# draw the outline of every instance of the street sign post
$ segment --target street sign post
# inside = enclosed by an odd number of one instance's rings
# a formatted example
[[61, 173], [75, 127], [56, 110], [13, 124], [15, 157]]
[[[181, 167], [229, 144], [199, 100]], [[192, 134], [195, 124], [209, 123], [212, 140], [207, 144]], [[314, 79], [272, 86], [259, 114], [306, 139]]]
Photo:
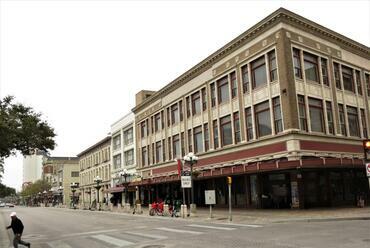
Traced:
[[191, 176], [181, 176], [181, 187], [184, 188], [190, 188], [192, 187], [192, 183]]
[[232, 177], [229, 176], [225, 179], [227, 179], [228, 188], [229, 198], [228, 197], [229, 201], [229, 221], [232, 221], [232, 205], [231, 198], [232, 200], [231, 193]]
[[210, 207], [210, 218], [213, 218], [212, 213], [212, 205], [216, 204], [215, 190], [205, 190], [205, 201], [206, 205], [209, 205]]
[[370, 162], [366, 163], [365, 164], [366, 174], [367, 174], [369, 185], [369, 189], [370, 187]]

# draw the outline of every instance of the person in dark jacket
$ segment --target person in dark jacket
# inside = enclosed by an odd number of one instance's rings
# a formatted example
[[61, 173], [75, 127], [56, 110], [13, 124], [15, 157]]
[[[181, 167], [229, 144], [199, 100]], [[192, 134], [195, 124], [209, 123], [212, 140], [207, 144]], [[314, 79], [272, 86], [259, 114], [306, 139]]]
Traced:
[[12, 228], [14, 235], [13, 244], [14, 248], [18, 248], [18, 244], [21, 244], [27, 247], [29, 247], [32, 245], [29, 243], [21, 240], [21, 238], [23, 231], [24, 227], [22, 221], [16, 216], [16, 212], [12, 212], [10, 215], [11, 219], [11, 225], [6, 228], [8, 229]]

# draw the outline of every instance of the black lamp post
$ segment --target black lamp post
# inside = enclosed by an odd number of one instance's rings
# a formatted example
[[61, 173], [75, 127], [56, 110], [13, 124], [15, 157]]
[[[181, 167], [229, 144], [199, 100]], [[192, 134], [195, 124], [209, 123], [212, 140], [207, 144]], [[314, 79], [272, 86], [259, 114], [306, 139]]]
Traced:
[[71, 186], [72, 196], [72, 206], [75, 210], [76, 209], [75, 204], [75, 195], [74, 195], [76, 191], [76, 188], [77, 190], [79, 184], [74, 182], [72, 184], [71, 182], [70, 188]]
[[190, 165], [191, 186], [191, 205], [190, 209], [192, 212], [192, 210], [194, 211], [196, 207], [194, 203], [194, 193], [193, 176], [193, 165], [196, 164], [199, 158], [198, 157], [194, 155], [195, 154], [191, 152], [184, 156], [184, 161]]
[[100, 207], [99, 196], [99, 191], [102, 186], [99, 184], [103, 181], [102, 180], [99, 176], [96, 176], [94, 179], [95, 184], [96, 182], [96, 186], [94, 186], [97, 191], [97, 197], [98, 211], [102, 210], [101, 209]]
[[127, 203], [127, 191], [128, 193], [127, 188], [127, 177], [131, 176], [130, 175], [127, 171], [127, 169], [124, 169], [122, 173], [121, 171], [119, 174], [121, 178], [124, 178], [125, 190], [125, 203]]
[[47, 203], [47, 191], [45, 190], [43, 191], [44, 201], [44, 207], [46, 207]]
[[89, 208], [87, 209], [91, 210], [91, 189], [89, 189], [91, 188], [87, 189], [87, 191], [85, 191], [89, 196]]
[[62, 195], [63, 193], [63, 187], [61, 186], [60, 185], [58, 189], [59, 195], [59, 201], [62, 206], [63, 203]]

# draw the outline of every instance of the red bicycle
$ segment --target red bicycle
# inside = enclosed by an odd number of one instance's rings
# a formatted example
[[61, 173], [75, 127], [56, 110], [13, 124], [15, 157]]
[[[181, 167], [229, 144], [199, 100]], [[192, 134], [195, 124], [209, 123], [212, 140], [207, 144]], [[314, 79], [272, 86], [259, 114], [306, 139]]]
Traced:
[[163, 201], [159, 203], [155, 202], [154, 201], [151, 205], [151, 208], [149, 212], [149, 215], [152, 216], [156, 215], [163, 216], [164, 203]]

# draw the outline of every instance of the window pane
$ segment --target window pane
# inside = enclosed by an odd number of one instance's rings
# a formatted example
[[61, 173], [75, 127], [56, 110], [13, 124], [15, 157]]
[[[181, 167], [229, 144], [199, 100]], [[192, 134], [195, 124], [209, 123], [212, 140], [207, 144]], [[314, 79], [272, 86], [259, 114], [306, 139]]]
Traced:
[[265, 59], [263, 55], [262, 57], [251, 63], [252, 69], [253, 87], [253, 88], [257, 88], [267, 83], [266, 68]]
[[228, 145], [233, 143], [232, 138], [232, 133], [231, 120], [230, 116], [228, 116], [220, 119], [221, 132], [221, 136], [222, 144], [223, 146]]
[[318, 132], [324, 132], [324, 121], [323, 114], [322, 101], [317, 99], [309, 98], [308, 102], [309, 104], [309, 108], [311, 123], [311, 131]]
[[349, 125], [350, 136], [353, 136], [360, 137], [359, 126], [359, 122], [358, 118], [357, 109], [356, 108], [347, 106], [348, 123]]
[[258, 137], [262, 137], [263, 136], [272, 134], [271, 121], [270, 111], [268, 105], [268, 101], [265, 102], [257, 105], [255, 107], [256, 124]]
[[309, 80], [319, 82], [318, 77], [318, 73], [317, 64], [311, 63], [313, 62], [307, 61], [305, 59], [304, 64], [305, 68], [305, 72], [306, 80]]

